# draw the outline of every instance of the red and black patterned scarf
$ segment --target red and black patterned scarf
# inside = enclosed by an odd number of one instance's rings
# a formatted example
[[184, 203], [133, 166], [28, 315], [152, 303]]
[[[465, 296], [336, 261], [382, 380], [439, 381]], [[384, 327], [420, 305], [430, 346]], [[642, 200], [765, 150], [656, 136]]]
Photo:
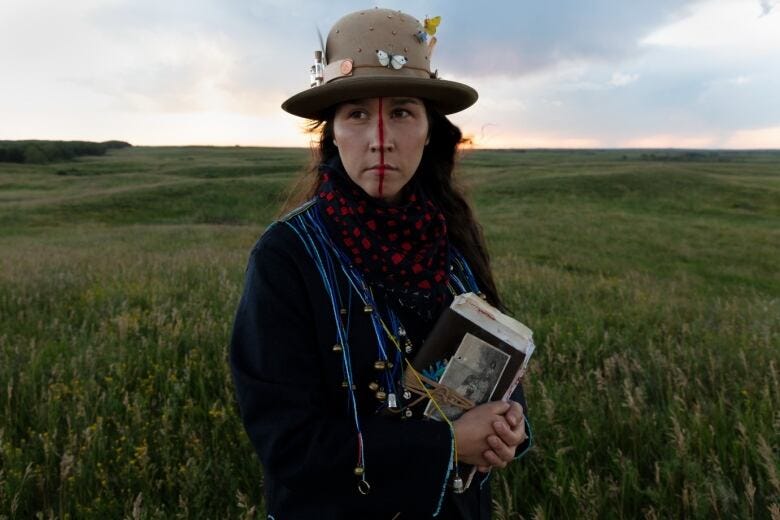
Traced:
[[338, 157], [320, 167], [322, 181], [318, 193], [318, 209], [333, 240], [348, 256], [370, 285], [381, 290], [393, 302], [427, 320], [437, 316], [446, 300], [449, 265], [446, 221], [442, 212], [415, 183], [404, 188], [401, 202], [393, 205], [369, 196], [348, 177]]

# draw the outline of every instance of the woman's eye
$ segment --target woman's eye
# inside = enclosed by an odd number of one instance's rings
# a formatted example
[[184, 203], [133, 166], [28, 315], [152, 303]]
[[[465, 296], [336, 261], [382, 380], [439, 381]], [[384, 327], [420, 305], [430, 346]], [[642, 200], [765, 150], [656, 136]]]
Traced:
[[400, 118], [404, 118], [410, 116], [411, 116], [411, 112], [406, 109], [402, 109], [398, 108], [400, 109], [395, 109], [392, 113], [393, 117]]
[[359, 110], [354, 110], [356, 111], [352, 111], [349, 115], [349, 118], [354, 119], [362, 119], [366, 117], [367, 117], [367, 115], [365, 111]]

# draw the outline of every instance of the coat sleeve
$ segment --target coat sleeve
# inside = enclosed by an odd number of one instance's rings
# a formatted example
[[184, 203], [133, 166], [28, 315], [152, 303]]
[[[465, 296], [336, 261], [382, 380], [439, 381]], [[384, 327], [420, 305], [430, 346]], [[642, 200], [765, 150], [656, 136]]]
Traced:
[[337, 403], [329, 402], [322, 349], [318, 344], [318, 324], [313, 307], [318, 301], [315, 292], [325, 290], [310, 262], [298, 238], [283, 224], [270, 228], [252, 252], [245, 275], [245, 287], [237, 310], [231, 342], [230, 363], [242, 420], [251, 441], [263, 464], [267, 482], [271, 480], [302, 499], [338, 501], [347, 509], [436, 513], [440, 505], [449, 473], [452, 440], [448, 425], [433, 421], [405, 421], [373, 415], [360, 418], [365, 450], [365, 476], [372, 490], [365, 496], [357, 492], [357, 478], [353, 473], [357, 460], [357, 434], [350, 413], [333, 413], [347, 408], [346, 397]]
[[512, 401], [518, 402], [522, 406], [525, 419], [525, 426], [526, 440], [516, 448], [515, 457], [515, 461], [527, 453], [527, 451], [531, 448], [533, 441], [532, 432], [528, 415], [527, 405], [522, 384], [522, 381], [516, 388], [509, 398]]

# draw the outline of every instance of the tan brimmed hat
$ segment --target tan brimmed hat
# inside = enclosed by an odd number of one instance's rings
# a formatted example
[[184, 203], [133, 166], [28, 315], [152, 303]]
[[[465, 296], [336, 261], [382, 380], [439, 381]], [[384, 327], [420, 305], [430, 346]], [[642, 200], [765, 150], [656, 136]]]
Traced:
[[[321, 51], [315, 52], [315, 62], [311, 70], [311, 87], [287, 99], [281, 106], [285, 111], [304, 118], [321, 119], [328, 108], [345, 101], [372, 97], [397, 96], [419, 97], [429, 101], [444, 114], [456, 113], [472, 105], [477, 99], [478, 93], [467, 85], [438, 78], [438, 71], [432, 72], [430, 64], [432, 52], [436, 43], [436, 37], [429, 37], [423, 25], [415, 18], [400, 11], [374, 8], [348, 14], [336, 22], [328, 35], [324, 58]], [[322, 60], [318, 64], [318, 54]]]

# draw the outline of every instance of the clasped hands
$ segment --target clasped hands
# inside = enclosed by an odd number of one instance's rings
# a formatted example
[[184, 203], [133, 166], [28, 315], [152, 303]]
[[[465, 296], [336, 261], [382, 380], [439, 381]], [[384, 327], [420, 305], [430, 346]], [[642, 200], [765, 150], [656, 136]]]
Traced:
[[493, 467], [504, 468], [515, 456], [516, 448], [526, 440], [525, 421], [522, 406], [514, 401], [496, 401], [476, 406], [465, 413], [453, 423], [457, 445], [459, 461], [475, 466], [482, 472], [487, 472]]

